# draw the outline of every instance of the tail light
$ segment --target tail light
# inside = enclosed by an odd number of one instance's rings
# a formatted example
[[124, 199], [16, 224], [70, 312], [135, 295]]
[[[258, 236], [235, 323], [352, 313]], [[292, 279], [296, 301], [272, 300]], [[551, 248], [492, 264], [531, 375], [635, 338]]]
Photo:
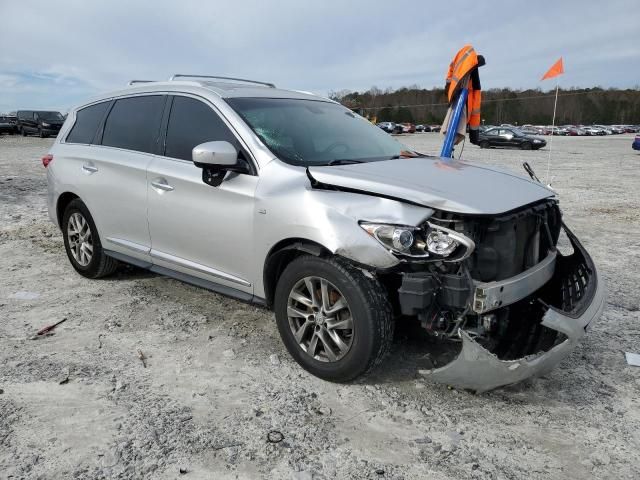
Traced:
[[53, 160], [53, 156], [52, 154], [48, 154], [42, 157], [42, 164], [46, 169]]

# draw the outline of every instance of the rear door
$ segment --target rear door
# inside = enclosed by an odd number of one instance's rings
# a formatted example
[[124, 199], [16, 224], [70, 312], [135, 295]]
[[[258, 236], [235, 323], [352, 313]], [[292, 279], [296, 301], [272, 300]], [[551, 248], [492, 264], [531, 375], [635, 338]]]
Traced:
[[244, 158], [250, 161], [248, 152], [213, 106], [199, 97], [176, 95], [171, 100], [170, 113], [165, 120], [166, 136], [162, 155], [155, 157], [148, 169], [148, 215], [152, 248], [151, 253], [154, 264], [210, 281], [248, 293], [253, 291], [252, 266], [254, 203], [254, 194], [259, 177], [251, 174], [228, 173], [222, 183], [216, 187], [203, 183], [203, 170], [193, 165], [191, 153], [195, 146], [208, 141], [227, 141], [233, 144]]
[[[84, 178], [82, 182], [83, 192], [81, 196], [92, 214], [105, 249], [118, 252], [150, 262], [150, 238], [147, 220], [147, 168], [158, 145], [161, 119], [166, 99], [165, 95], [149, 94], [116, 99], [109, 106], [109, 110], [103, 125], [96, 134], [94, 144], [75, 150], [79, 152], [77, 161]], [[67, 138], [67, 142], [82, 141], [82, 132], [74, 130], [83, 124], [77, 121]], [[83, 112], [79, 110], [78, 115], [79, 120]]]

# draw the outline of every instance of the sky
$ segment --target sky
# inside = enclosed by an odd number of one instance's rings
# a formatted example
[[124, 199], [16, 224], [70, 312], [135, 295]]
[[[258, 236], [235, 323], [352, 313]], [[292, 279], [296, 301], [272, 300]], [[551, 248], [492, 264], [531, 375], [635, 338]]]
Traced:
[[130, 79], [166, 79], [174, 73], [212, 74], [271, 81], [280, 87], [311, 91], [322, 95], [345, 89], [362, 91], [374, 86], [384, 89], [415, 85], [426, 88], [442, 86], [449, 62], [459, 48], [470, 42], [488, 63], [481, 69], [482, 88], [555, 88], [555, 80], [540, 81], [541, 76], [562, 55], [566, 74], [559, 78], [561, 86], [635, 88], [640, 84], [640, 7], [637, 0], [496, 1], [486, 2], [459, 0], [455, 2], [380, 0], [269, 0], [198, 0], [103, 0], [0, 0], [0, 113], [21, 108], [66, 110], [94, 95], [123, 87]]

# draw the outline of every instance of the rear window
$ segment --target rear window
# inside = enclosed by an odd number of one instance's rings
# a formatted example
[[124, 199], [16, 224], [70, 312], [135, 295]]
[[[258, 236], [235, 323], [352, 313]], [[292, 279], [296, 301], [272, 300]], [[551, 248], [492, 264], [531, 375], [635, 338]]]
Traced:
[[158, 136], [160, 121], [165, 99], [161, 94], [151, 96], [143, 96], [121, 99], [116, 101], [105, 123], [102, 145], [149, 153], [153, 152], [155, 142]]
[[79, 110], [76, 114], [76, 121], [66, 140], [67, 143], [72, 143], [91, 144], [98, 128], [105, 114], [110, 102], [102, 102]]

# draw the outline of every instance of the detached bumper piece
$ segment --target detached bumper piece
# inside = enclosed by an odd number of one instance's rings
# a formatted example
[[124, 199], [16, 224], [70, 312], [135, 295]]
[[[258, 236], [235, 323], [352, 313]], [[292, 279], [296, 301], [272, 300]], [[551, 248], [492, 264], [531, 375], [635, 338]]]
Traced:
[[[566, 357], [584, 335], [586, 331], [601, 315], [605, 304], [605, 288], [592, 260], [578, 240], [567, 227], [563, 225], [574, 251], [571, 255], [565, 256], [557, 252], [552, 261], [548, 258], [533, 269], [525, 271], [520, 282], [495, 286], [477, 285], [473, 299], [477, 299], [478, 292], [483, 293], [489, 298], [494, 294], [503, 296], [503, 302], [508, 300], [505, 295], [512, 295], [511, 300], [523, 294], [532, 302], [539, 304], [542, 314], [540, 325], [559, 333], [555, 342], [548, 350], [515, 359], [502, 360], [478, 343], [466, 330], [458, 329], [458, 335], [462, 341], [462, 348], [458, 357], [443, 367], [434, 369], [425, 374], [426, 378], [460, 388], [482, 392], [521, 381], [527, 378], [545, 374]], [[539, 289], [530, 291], [533, 284]], [[548, 274], [549, 279], [541, 285]], [[548, 265], [554, 265], [553, 270]]]

